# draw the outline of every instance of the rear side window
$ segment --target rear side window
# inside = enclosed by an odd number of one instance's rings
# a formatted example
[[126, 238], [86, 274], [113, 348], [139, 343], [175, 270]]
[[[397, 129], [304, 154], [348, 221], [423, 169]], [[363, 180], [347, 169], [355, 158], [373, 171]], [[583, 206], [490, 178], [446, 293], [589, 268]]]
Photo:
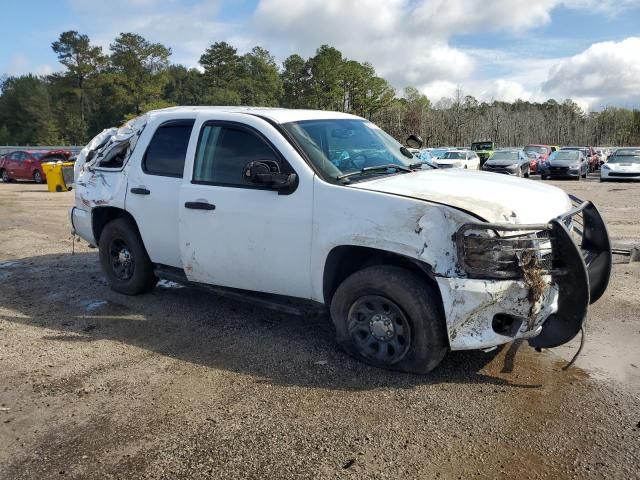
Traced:
[[206, 183], [231, 186], [256, 187], [251, 183], [244, 178], [245, 165], [253, 161], [266, 161], [275, 162], [281, 172], [288, 173], [289, 168], [271, 146], [262, 137], [250, 130], [240, 127], [214, 124], [204, 126], [201, 133], [196, 154], [193, 177], [193, 183]]
[[176, 177], [182, 178], [183, 174], [185, 159], [194, 120], [177, 120], [162, 124], [156, 131], [148, 146], [142, 163], [143, 169], [147, 174]]

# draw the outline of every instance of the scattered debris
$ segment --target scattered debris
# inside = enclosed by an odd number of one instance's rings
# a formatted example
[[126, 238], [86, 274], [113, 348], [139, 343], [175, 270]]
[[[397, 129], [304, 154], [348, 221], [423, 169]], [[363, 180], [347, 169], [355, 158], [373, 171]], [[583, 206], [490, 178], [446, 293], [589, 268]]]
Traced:
[[164, 279], [158, 280], [157, 287], [168, 288], [175, 288], [179, 289], [181, 288], [185, 288], [185, 286], [179, 283]]
[[533, 329], [536, 313], [536, 308], [538, 308], [538, 303], [542, 296], [545, 288], [545, 282], [542, 275], [543, 271], [539, 264], [535, 251], [527, 250], [520, 255], [519, 261], [523, 274], [525, 282], [529, 288], [528, 299], [531, 305], [528, 321], [528, 330]]
[[322, 360], [314, 362], [315, 365], [324, 366], [328, 364], [328, 361], [326, 360]]
[[355, 458], [351, 458], [343, 465], [343, 469], [348, 469], [354, 465], [356, 461], [356, 459]]

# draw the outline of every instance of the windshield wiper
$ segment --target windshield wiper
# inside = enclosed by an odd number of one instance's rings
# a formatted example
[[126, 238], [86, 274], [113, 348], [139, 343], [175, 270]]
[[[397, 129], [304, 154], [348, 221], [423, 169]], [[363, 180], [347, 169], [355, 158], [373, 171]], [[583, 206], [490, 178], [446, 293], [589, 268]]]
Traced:
[[336, 176], [336, 180], [341, 180], [353, 176], [363, 174], [369, 172], [382, 171], [390, 169], [396, 169], [396, 171], [410, 172], [412, 171], [410, 168], [396, 164], [388, 164], [384, 165], [365, 167], [360, 170]]
[[438, 168], [438, 167], [431, 163], [427, 161], [418, 161], [420, 162], [413, 163], [409, 165], [409, 168], [413, 170], [413, 169], [417, 169], [421, 167], [423, 166], [421, 165], [427, 165], [430, 167], [435, 169]]

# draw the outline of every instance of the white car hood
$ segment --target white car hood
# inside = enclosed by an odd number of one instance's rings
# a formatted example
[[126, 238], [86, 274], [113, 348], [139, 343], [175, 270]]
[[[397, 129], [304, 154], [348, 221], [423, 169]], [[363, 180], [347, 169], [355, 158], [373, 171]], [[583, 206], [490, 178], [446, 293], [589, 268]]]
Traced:
[[640, 172], [640, 163], [628, 162], [621, 163], [606, 163], [607, 167], [612, 171], [623, 172]]
[[394, 175], [354, 184], [351, 187], [414, 198], [449, 205], [472, 213], [489, 222], [522, 224], [545, 223], [572, 208], [571, 200], [565, 192], [558, 188], [536, 181], [497, 174], [492, 172], [448, 170], [426, 170]]
[[447, 159], [439, 158], [434, 161], [437, 165], [451, 165], [455, 164], [464, 165], [467, 161], [463, 159]]

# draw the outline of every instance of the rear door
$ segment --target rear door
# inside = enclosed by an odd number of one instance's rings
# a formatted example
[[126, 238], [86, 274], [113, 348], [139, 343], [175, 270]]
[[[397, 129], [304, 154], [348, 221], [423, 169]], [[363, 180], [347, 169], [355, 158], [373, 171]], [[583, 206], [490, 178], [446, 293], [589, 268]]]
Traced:
[[20, 175], [22, 167], [20, 159], [22, 158], [22, 152], [14, 152], [7, 156], [7, 170], [11, 178], [21, 178], [21, 175]]
[[181, 267], [178, 239], [178, 206], [180, 186], [182, 181], [186, 154], [195, 119], [174, 119], [146, 127], [153, 133], [147, 143], [140, 139], [140, 145], [147, 145], [146, 151], [136, 153], [142, 157], [131, 158], [125, 204], [126, 210], [132, 214], [138, 226], [144, 244], [152, 262], [175, 267]]
[[29, 157], [27, 153], [21, 151], [19, 152], [14, 152], [13, 157], [14, 161], [13, 166], [13, 170], [14, 172], [12, 176], [18, 179], [30, 179], [31, 177], [26, 175], [25, 171], [26, 169], [26, 161]]

